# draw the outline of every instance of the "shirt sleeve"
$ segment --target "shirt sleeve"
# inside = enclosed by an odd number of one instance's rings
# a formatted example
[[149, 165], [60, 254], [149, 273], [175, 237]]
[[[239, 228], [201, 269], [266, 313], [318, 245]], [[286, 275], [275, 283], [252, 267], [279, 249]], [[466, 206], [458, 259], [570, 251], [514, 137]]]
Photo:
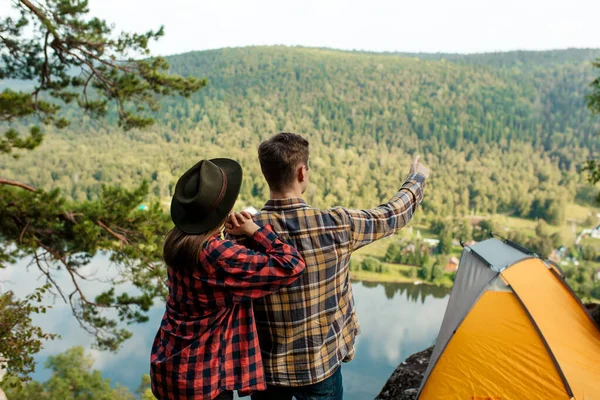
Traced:
[[231, 292], [234, 302], [241, 302], [262, 297], [290, 284], [296, 280], [304, 271], [305, 265], [303, 258], [295, 248], [283, 242], [273, 231], [270, 226], [261, 228], [250, 238], [256, 250], [252, 250], [229, 240], [223, 241], [217, 249], [208, 255], [216, 270], [220, 270], [224, 277], [222, 282], [225, 288]]
[[372, 209], [364, 210], [353, 210], [343, 209], [349, 219], [349, 223], [352, 235], [351, 245], [353, 251], [380, 239], [391, 235], [405, 226], [411, 219], [417, 207], [422, 200], [425, 181], [425, 176], [421, 174], [412, 174], [407, 177], [405, 182], [396, 194], [386, 203]]
[[223, 233], [225, 234], [223, 235], [226, 240], [230, 240], [238, 244], [243, 246], [252, 248], [252, 247], [254, 243], [251, 239], [246, 236], [232, 235], [227, 233]]

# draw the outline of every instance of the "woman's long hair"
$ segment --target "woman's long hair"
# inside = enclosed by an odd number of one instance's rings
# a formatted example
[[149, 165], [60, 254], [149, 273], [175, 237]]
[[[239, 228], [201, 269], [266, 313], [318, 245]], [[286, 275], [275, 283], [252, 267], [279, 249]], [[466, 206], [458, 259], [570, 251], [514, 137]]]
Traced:
[[199, 234], [188, 234], [176, 227], [170, 230], [166, 235], [163, 247], [163, 258], [167, 265], [174, 268], [179, 268], [197, 265], [199, 261], [199, 257], [205, 242], [213, 236], [220, 232], [225, 224], [225, 220], [212, 230]]

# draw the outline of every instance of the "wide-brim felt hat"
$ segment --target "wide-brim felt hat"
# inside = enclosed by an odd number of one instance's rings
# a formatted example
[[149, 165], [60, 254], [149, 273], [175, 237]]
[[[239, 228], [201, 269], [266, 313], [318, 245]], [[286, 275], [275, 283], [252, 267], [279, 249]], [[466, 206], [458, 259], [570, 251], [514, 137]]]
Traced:
[[240, 191], [243, 176], [242, 167], [236, 161], [225, 158], [205, 160], [200, 161], [183, 174], [177, 182], [171, 205], [171, 217], [176, 227], [188, 234], [201, 234], [218, 227], [226, 218], [234, 206]]

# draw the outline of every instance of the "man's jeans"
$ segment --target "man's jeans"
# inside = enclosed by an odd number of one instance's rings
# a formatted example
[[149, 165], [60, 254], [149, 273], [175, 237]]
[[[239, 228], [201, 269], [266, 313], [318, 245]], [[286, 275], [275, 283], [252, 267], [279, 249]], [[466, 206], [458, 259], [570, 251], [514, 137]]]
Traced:
[[296, 387], [290, 387], [268, 386], [266, 391], [256, 393], [252, 395], [252, 400], [291, 400], [293, 397], [297, 400], [343, 400], [343, 391], [341, 365], [333, 375], [321, 382], [311, 385]]

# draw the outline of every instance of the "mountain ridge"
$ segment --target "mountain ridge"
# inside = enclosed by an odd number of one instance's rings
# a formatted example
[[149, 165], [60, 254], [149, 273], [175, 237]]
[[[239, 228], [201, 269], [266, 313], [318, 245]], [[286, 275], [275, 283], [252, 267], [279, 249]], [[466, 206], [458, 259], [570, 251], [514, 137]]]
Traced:
[[[318, 47], [299, 45], [251, 45], [245, 46], [224, 47], [211, 49], [193, 50], [177, 53], [161, 55], [163, 57], [170, 58], [201, 53], [219, 52], [229, 50], [233, 51], [249, 49], [253, 50], [260, 49], [287, 49], [310, 50], [317, 50], [327, 52], [366, 55], [399, 56], [410, 58], [419, 57], [426, 57], [445, 58], [450, 57], [457, 58], [462, 57], [466, 58], [492, 55], [499, 56], [522, 55], [542, 55], [552, 53], [566, 53], [579, 54], [583, 60], [600, 57], [600, 48], [586, 47], [581, 48], [575, 47], [560, 48], [541, 50], [524, 50], [520, 49], [500, 51], [490, 51], [467, 53], [439, 52], [415, 52], [393, 51], [379, 51], [342, 49], [330, 47]], [[570, 60], [573, 61], [581, 61], [579, 60]]]

